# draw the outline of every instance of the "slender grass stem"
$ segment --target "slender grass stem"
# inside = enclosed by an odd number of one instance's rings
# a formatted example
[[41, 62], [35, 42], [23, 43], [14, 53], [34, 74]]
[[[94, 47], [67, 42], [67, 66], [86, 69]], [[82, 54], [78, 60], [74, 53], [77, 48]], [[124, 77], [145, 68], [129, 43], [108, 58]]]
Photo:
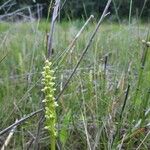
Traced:
[[129, 15], [129, 24], [130, 26], [131, 22], [132, 10], [133, 0], [130, 0], [130, 4]]

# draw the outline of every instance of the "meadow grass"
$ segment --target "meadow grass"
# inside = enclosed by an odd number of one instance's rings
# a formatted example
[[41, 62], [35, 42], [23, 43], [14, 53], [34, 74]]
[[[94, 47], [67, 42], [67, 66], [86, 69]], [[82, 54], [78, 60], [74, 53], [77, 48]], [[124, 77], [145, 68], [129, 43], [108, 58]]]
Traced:
[[[106, 22], [101, 26], [101, 30], [98, 32], [91, 46], [77, 70], [71, 81], [58, 101], [59, 107], [57, 108], [58, 130], [58, 144], [63, 149], [90, 149], [94, 150], [99, 149], [148, 149], [150, 148], [149, 139], [150, 126], [149, 123], [149, 110], [150, 105], [149, 101], [150, 79], [150, 54], [148, 48], [142, 44], [142, 40], [148, 37], [149, 24], [143, 24], [133, 23], [129, 25]], [[46, 32], [49, 26], [45, 21], [36, 22], [0, 23], [0, 104], [0, 131], [22, 117], [31, 112], [39, 109], [43, 96], [41, 91], [42, 87], [41, 82], [41, 73], [45, 59], [46, 49]], [[55, 95], [58, 95], [77, 62], [91, 34], [95, 27], [96, 22], [91, 23], [80, 36], [72, 50], [68, 52], [64, 51], [84, 23], [83, 21], [74, 21], [72, 22], [63, 22], [56, 25], [54, 40], [54, 53], [52, 56], [53, 70], [55, 70], [56, 84], [56, 91]], [[12, 140], [9, 148], [22, 149], [26, 149], [35, 143], [32, 140], [36, 134], [39, 117], [34, 117], [22, 125], [17, 128]], [[40, 134], [39, 149], [48, 149], [50, 140], [46, 130], [43, 128]], [[141, 72], [142, 62], [146, 51], [146, 60]], [[5, 136], [1, 136], [3, 144]], [[64, 53], [62, 58], [62, 53]]]

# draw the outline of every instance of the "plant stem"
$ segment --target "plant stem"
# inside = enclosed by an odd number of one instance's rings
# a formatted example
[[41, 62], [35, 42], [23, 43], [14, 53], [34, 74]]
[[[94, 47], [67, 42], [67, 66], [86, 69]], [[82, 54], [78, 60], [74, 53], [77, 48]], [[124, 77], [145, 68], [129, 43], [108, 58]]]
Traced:
[[56, 140], [55, 136], [51, 136], [51, 150], [55, 150], [56, 149], [56, 145], [54, 144], [56, 144]]

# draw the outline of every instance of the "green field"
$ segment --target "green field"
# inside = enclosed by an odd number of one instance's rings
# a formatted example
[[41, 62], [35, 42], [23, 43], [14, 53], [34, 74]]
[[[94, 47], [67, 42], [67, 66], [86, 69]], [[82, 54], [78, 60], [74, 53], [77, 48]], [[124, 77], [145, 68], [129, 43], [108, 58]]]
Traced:
[[[106, 150], [127, 149], [150, 150], [150, 69], [150, 48], [142, 43], [142, 40], [150, 40], [149, 30], [150, 24], [143, 24], [136, 22], [129, 24], [118, 24], [106, 22], [102, 24], [91, 45], [64, 92], [58, 100], [59, 107], [57, 109], [57, 127], [58, 133], [57, 142], [57, 146], [65, 150]], [[25, 23], [21, 22], [15, 23], [0, 23], [0, 131], [12, 124], [19, 119], [41, 108], [43, 97], [41, 79], [41, 74], [44, 64], [46, 52], [46, 32], [49, 28], [49, 24], [44, 21], [39, 22], [31, 22]], [[72, 22], [63, 22], [56, 25], [53, 45], [54, 51], [51, 60], [53, 66], [56, 88], [55, 97], [57, 97], [63, 86], [69, 77], [78, 61], [96, 25], [96, 21], [89, 24], [77, 40], [74, 46], [69, 52], [65, 50], [83, 25], [84, 21], [74, 21]], [[17, 150], [26, 149], [34, 149], [35, 143], [38, 144], [39, 149], [49, 149], [50, 140], [49, 135], [42, 124], [37, 143], [35, 142], [36, 136], [38, 131], [38, 127], [40, 115], [36, 115], [17, 127], [7, 149], [13, 149]], [[9, 132], [0, 137], [0, 145], [1, 147]]]

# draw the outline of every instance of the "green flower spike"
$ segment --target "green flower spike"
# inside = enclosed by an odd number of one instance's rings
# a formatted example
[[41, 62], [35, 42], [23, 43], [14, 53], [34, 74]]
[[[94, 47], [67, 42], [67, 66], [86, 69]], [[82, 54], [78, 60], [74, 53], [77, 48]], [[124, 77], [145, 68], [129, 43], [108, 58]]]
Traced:
[[51, 68], [51, 61], [50, 63], [47, 59], [45, 62], [45, 67], [43, 67], [44, 71], [42, 73], [43, 78], [42, 81], [43, 86], [44, 84], [42, 91], [43, 91], [45, 95], [45, 99], [43, 101], [45, 104], [45, 112], [46, 124], [45, 129], [47, 129], [49, 131], [51, 140], [51, 150], [55, 150], [56, 140], [57, 133], [56, 126], [56, 108], [58, 105], [56, 101], [55, 102], [54, 93], [55, 90], [54, 85], [55, 85], [54, 81], [55, 77], [53, 77], [54, 72]]

